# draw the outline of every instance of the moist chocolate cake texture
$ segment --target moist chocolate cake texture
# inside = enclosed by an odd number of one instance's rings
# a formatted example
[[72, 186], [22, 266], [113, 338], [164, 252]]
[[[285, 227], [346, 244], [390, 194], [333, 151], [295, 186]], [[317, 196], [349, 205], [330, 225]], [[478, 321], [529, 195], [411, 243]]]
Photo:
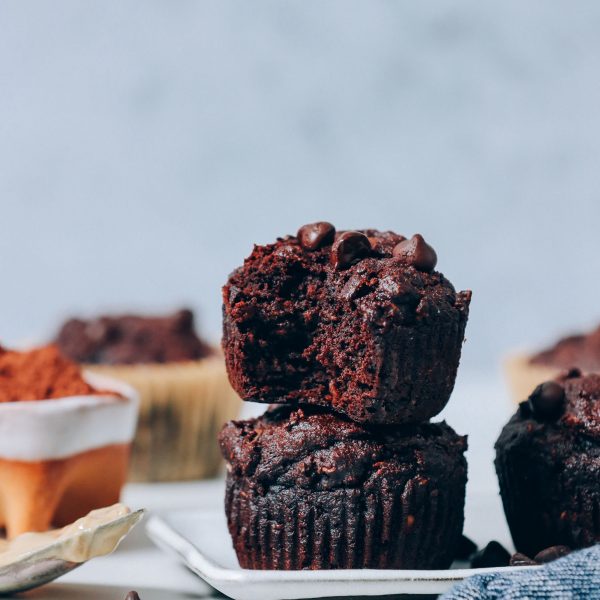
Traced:
[[458, 292], [442, 274], [434, 270], [437, 259], [435, 252], [419, 234], [407, 239], [395, 233], [370, 230], [339, 232], [328, 222], [302, 226], [297, 235], [280, 238], [273, 244], [256, 246], [242, 267], [233, 272], [223, 290], [224, 349], [230, 382], [243, 399], [256, 402], [324, 405], [357, 421], [387, 423], [421, 422], [439, 413], [448, 401], [455, 381], [472, 292]]
[[600, 541], [600, 374], [583, 375], [576, 368], [557, 379], [538, 386], [504, 428], [496, 444], [496, 466], [504, 508], [515, 546], [519, 552], [532, 556], [550, 546], [564, 545], [574, 549], [589, 546]]
[[459, 436], [444, 423], [411, 425], [372, 426], [356, 423], [318, 407], [295, 408], [287, 406], [270, 409], [261, 418], [227, 423], [220, 436], [221, 449], [228, 464], [226, 507], [229, 528], [241, 567], [256, 569], [413, 568], [447, 568], [452, 561], [461, 538], [466, 477], [466, 438]]
[[223, 345], [230, 381], [244, 400], [281, 404], [268, 410], [261, 418], [227, 423], [220, 435], [221, 450], [228, 466], [225, 507], [230, 534], [241, 566], [250, 569], [448, 568], [460, 545], [467, 467], [464, 455], [467, 441], [444, 423], [423, 423], [444, 408], [452, 390], [459, 361], [471, 292], [456, 292], [451, 283], [435, 270], [437, 255], [419, 234], [407, 239], [395, 233], [370, 230], [337, 232], [331, 223], [321, 222], [302, 226], [296, 235], [278, 239], [274, 244], [256, 246], [242, 267], [233, 272], [223, 290]]
[[126, 364], [165, 363], [197, 360], [211, 354], [212, 350], [195, 332], [193, 311], [185, 309], [165, 317], [144, 317], [135, 315], [104, 316], [91, 320], [71, 319], [64, 324], [59, 332], [55, 342], [64, 355], [80, 363], [89, 364]]

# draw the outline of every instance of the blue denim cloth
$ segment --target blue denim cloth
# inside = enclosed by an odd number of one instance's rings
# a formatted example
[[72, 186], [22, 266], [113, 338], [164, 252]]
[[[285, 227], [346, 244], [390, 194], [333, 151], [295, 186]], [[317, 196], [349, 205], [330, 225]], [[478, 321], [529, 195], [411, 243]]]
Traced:
[[593, 547], [576, 552], [548, 564], [541, 568], [521, 571], [508, 574], [485, 574], [473, 576], [456, 585], [444, 596], [442, 600], [490, 600], [494, 599], [513, 600], [539, 600], [543, 599], [554, 600], [600, 600], [600, 544]]

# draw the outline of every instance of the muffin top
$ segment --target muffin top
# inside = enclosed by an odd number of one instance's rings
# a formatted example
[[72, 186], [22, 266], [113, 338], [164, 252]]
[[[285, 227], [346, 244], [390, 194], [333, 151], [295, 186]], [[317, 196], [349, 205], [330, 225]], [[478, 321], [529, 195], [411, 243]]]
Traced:
[[553, 346], [534, 355], [530, 359], [530, 363], [546, 366], [568, 369], [573, 367], [577, 367], [587, 372], [600, 371], [600, 327], [586, 334], [575, 335], [564, 338], [560, 340]]
[[445, 423], [404, 426], [369, 426], [357, 423], [314, 406], [299, 408], [278, 406], [271, 408], [259, 418], [242, 421], [232, 421], [226, 424], [219, 437], [222, 452], [233, 475], [253, 479], [256, 484], [265, 488], [275, 485], [321, 490], [342, 487], [368, 486], [370, 478], [408, 479], [412, 477], [446, 473], [456, 468], [466, 469], [463, 454], [466, 449], [466, 437], [459, 436]]
[[590, 440], [595, 443], [600, 442], [600, 374], [583, 375], [577, 368], [564, 373], [555, 380], [543, 383], [536, 387], [528, 399], [520, 404], [518, 411], [512, 418], [507, 427], [513, 431], [525, 435], [552, 432], [571, 439], [575, 437]]
[[104, 316], [91, 320], [71, 319], [62, 326], [56, 339], [56, 344], [65, 355], [79, 363], [92, 364], [129, 364], [164, 363], [197, 360], [211, 354], [211, 348], [195, 333], [193, 312], [185, 309], [168, 316], [155, 317], [131, 315], [113, 316]]
[[456, 292], [451, 283], [440, 273], [435, 270], [437, 259], [436, 253], [418, 233], [409, 239], [390, 231], [382, 232], [371, 229], [356, 231], [337, 231], [330, 223], [320, 222], [302, 226], [296, 235], [277, 239], [275, 243], [255, 247], [242, 266], [232, 273], [223, 291], [225, 309], [233, 319], [241, 323], [255, 319], [263, 322], [284, 320], [294, 308], [279, 299], [292, 302], [309, 329], [316, 314], [315, 305], [321, 308], [321, 318], [327, 318], [327, 305], [333, 307], [332, 318], [336, 316], [340, 304], [352, 303], [372, 326], [385, 329], [392, 323], [410, 324], [433, 313], [453, 315], [468, 310], [471, 292]]
[[5, 349], [0, 347], [0, 402], [11, 402], [31, 400], [41, 400], [83, 395], [92, 395], [101, 393], [90, 385], [83, 379], [79, 365], [64, 357], [56, 346], [51, 345], [24, 352], [19, 352]]

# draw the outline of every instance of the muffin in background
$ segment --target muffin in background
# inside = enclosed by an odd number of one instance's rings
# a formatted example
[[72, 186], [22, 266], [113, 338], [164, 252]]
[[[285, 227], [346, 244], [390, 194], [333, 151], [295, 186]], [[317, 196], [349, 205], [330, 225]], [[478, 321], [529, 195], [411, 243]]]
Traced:
[[558, 377], [562, 373], [572, 368], [578, 368], [585, 373], [600, 373], [600, 326], [594, 330], [587, 333], [569, 336], [561, 339], [553, 345], [534, 354], [518, 354], [508, 358], [505, 364], [506, 372], [513, 400], [518, 403], [527, 398], [539, 383]]
[[131, 441], [134, 434], [137, 415], [137, 394], [130, 386], [111, 379], [82, 373], [79, 365], [63, 357], [54, 345], [21, 352], [0, 349], [0, 526], [5, 527], [9, 538], [30, 531], [44, 531], [53, 526], [60, 527], [72, 522], [93, 510], [114, 504], [119, 500], [121, 489], [126, 480]]
[[195, 330], [193, 313], [188, 309], [166, 316], [141, 316], [137, 315], [105, 316], [90, 320], [72, 319], [63, 324], [55, 342], [64, 354], [83, 365], [90, 372], [112, 376], [132, 385], [140, 394], [140, 414], [132, 451], [130, 481], [172, 481], [197, 479], [216, 476], [222, 463], [216, 438], [223, 422], [238, 415], [240, 401], [227, 380], [224, 362], [220, 353], [201, 340]]
[[556, 380], [543, 383], [534, 390], [527, 401], [521, 403], [516, 413], [504, 428], [496, 444], [496, 468], [506, 517], [516, 549], [529, 557], [550, 546], [565, 545], [573, 549], [589, 546], [600, 541], [600, 374], [583, 375], [576, 368]]
[[323, 407], [307, 406], [300, 408], [280, 406], [269, 409], [262, 417], [227, 423], [220, 434], [221, 449], [227, 462], [226, 512], [229, 529], [240, 566], [249, 569], [340, 569], [363, 568], [400, 569], [443, 569], [449, 567], [455, 555], [462, 531], [467, 467], [465, 458], [466, 438], [458, 435], [444, 423], [427, 423], [411, 425], [369, 425], [354, 422]]

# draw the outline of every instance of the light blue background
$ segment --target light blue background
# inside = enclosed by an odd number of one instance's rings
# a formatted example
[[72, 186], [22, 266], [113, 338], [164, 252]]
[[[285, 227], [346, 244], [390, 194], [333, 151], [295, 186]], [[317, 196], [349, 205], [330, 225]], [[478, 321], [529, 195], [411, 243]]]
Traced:
[[0, 340], [10, 343], [47, 338], [66, 315], [121, 309], [160, 311], [187, 304], [199, 310], [201, 331], [217, 340], [220, 328], [220, 286], [256, 242], [267, 242], [311, 220], [328, 219], [340, 228], [379, 227], [410, 234], [421, 231], [438, 251], [440, 269], [459, 287], [475, 291], [461, 373], [493, 370], [508, 349], [547, 342], [560, 333], [599, 321], [600, 187], [600, 3], [594, 1], [562, 2], [507, 0], [502, 2], [264, 1], [25, 2], [4, 0], [0, 6]]

